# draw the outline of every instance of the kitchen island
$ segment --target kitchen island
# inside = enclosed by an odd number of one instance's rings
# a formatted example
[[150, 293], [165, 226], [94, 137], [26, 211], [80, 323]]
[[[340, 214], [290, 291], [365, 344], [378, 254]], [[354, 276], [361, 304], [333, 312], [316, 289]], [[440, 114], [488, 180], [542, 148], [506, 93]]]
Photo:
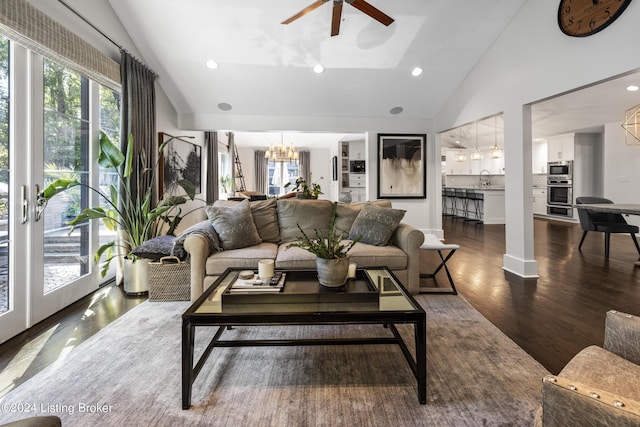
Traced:
[[[479, 207], [481, 214], [483, 224], [505, 224], [505, 192], [504, 187], [493, 187], [489, 186], [477, 187], [455, 187], [449, 186], [442, 188], [457, 190], [472, 190], [483, 195], [483, 199], [479, 203]], [[456, 212], [462, 212], [463, 203], [468, 202], [468, 212], [465, 219], [475, 219], [474, 200], [468, 200], [464, 201], [457, 198], [455, 199], [456, 207]], [[451, 203], [451, 201], [446, 202]]]

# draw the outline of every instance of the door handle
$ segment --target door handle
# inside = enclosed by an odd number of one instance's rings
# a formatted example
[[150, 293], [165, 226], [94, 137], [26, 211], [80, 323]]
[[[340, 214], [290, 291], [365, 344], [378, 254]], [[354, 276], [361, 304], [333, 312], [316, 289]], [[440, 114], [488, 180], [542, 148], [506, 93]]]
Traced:
[[27, 195], [27, 186], [22, 184], [21, 189], [21, 203], [22, 211], [21, 224], [24, 224], [28, 222], [29, 216], [29, 203]]

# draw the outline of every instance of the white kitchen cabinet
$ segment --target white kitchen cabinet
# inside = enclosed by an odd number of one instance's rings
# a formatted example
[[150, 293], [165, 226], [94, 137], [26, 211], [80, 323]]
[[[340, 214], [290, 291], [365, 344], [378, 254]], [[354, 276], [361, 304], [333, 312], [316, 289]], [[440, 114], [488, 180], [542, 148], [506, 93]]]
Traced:
[[537, 141], [533, 143], [532, 152], [533, 155], [532, 160], [532, 172], [535, 174], [547, 174], [548, 150], [548, 144], [545, 140], [541, 142]]
[[347, 144], [349, 144], [349, 160], [366, 160], [365, 145], [365, 141], [351, 141]]
[[366, 185], [366, 174], [350, 174], [349, 179], [349, 187], [352, 188], [364, 188]]
[[533, 213], [540, 215], [546, 215], [547, 195], [547, 188], [533, 188]]
[[560, 135], [548, 138], [547, 143], [548, 161], [552, 162], [574, 160], [574, 133], [570, 134]]
[[362, 202], [366, 201], [367, 173], [353, 174], [350, 171], [350, 161], [355, 160], [366, 160], [365, 145], [364, 141], [341, 141], [339, 145], [340, 160], [339, 165], [340, 170], [339, 173], [339, 193], [350, 193], [352, 202]]

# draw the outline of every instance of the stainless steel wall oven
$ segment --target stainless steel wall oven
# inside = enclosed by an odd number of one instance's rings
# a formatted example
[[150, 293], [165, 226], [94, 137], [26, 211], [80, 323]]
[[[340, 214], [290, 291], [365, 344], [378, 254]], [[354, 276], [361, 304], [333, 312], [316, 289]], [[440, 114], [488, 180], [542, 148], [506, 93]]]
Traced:
[[569, 217], [573, 217], [573, 161], [562, 161], [558, 162], [548, 162], [547, 192], [547, 214], [556, 216]]

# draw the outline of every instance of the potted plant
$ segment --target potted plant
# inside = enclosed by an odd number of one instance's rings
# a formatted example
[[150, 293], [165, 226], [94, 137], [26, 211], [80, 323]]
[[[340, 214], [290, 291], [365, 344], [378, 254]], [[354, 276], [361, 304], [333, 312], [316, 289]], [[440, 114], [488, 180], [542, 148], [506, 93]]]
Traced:
[[[295, 185], [292, 190], [297, 193], [297, 198], [312, 199], [317, 199], [319, 195], [325, 193], [322, 193], [320, 185], [315, 182], [308, 184], [301, 176], [295, 180]], [[283, 187], [285, 188], [289, 187], [293, 183], [289, 182]]]
[[223, 176], [222, 176], [218, 179], [220, 180], [220, 184], [222, 187], [224, 193], [229, 193], [227, 192], [231, 189], [231, 185], [232, 183], [231, 178], [227, 175]]
[[293, 247], [298, 247], [308, 251], [316, 256], [316, 265], [318, 273], [318, 278], [321, 285], [329, 287], [338, 287], [344, 285], [347, 279], [349, 263], [349, 258], [348, 254], [351, 249], [363, 236], [358, 236], [355, 240], [348, 242], [343, 241], [344, 235], [336, 235], [335, 222], [338, 203], [334, 201], [327, 238], [322, 237], [319, 230], [315, 228], [315, 238], [309, 237], [298, 223], [298, 229], [302, 232], [302, 237], [296, 242], [290, 244], [288, 248]]
[[[126, 155], [115, 145], [104, 132], [100, 131], [98, 161], [101, 167], [114, 171], [118, 179], [118, 184], [111, 184], [107, 192], [74, 179], [58, 179], [46, 187], [38, 196], [38, 205], [41, 211], [45, 208], [48, 201], [57, 194], [78, 186], [83, 186], [96, 193], [106, 202], [106, 206], [97, 206], [85, 208], [67, 223], [73, 228], [89, 220], [102, 220], [108, 229], [117, 232], [117, 238], [100, 246], [94, 256], [94, 262], [99, 263], [102, 256], [105, 255], [100, 274], [104, 277], [112, 260], [124, 253], [131, 262], [135, 262], [135, 257], [129, 254], [130, 250], [135, 248], [150, 239], [164, 234], [173, 235], [176, 228], [184, 216], [180, 206], [188, 201], [186, 196], [168, 196], [152, 207], [153, 186], [144, 187], [142, 178], [150, 175], [150, 182], [154, 182], [158, 163], [151, 169], [145, 167], [141, 159], [134, 159], [134, 144], [133, 137], [129, 136]], [[195, 186], [189, 180], [181, 180], [176, 183], [184, 189], [189, 199], [195, 200]], [[125, 270], [125, 291], [136, 290], [144, 292], [144, 286], [128, 283]], [[135, 197], [132, 190], [135, 184], [137, 189], [147, 188]], [[159, 147], [158, 152], [162, 153], [169, 140]]]

